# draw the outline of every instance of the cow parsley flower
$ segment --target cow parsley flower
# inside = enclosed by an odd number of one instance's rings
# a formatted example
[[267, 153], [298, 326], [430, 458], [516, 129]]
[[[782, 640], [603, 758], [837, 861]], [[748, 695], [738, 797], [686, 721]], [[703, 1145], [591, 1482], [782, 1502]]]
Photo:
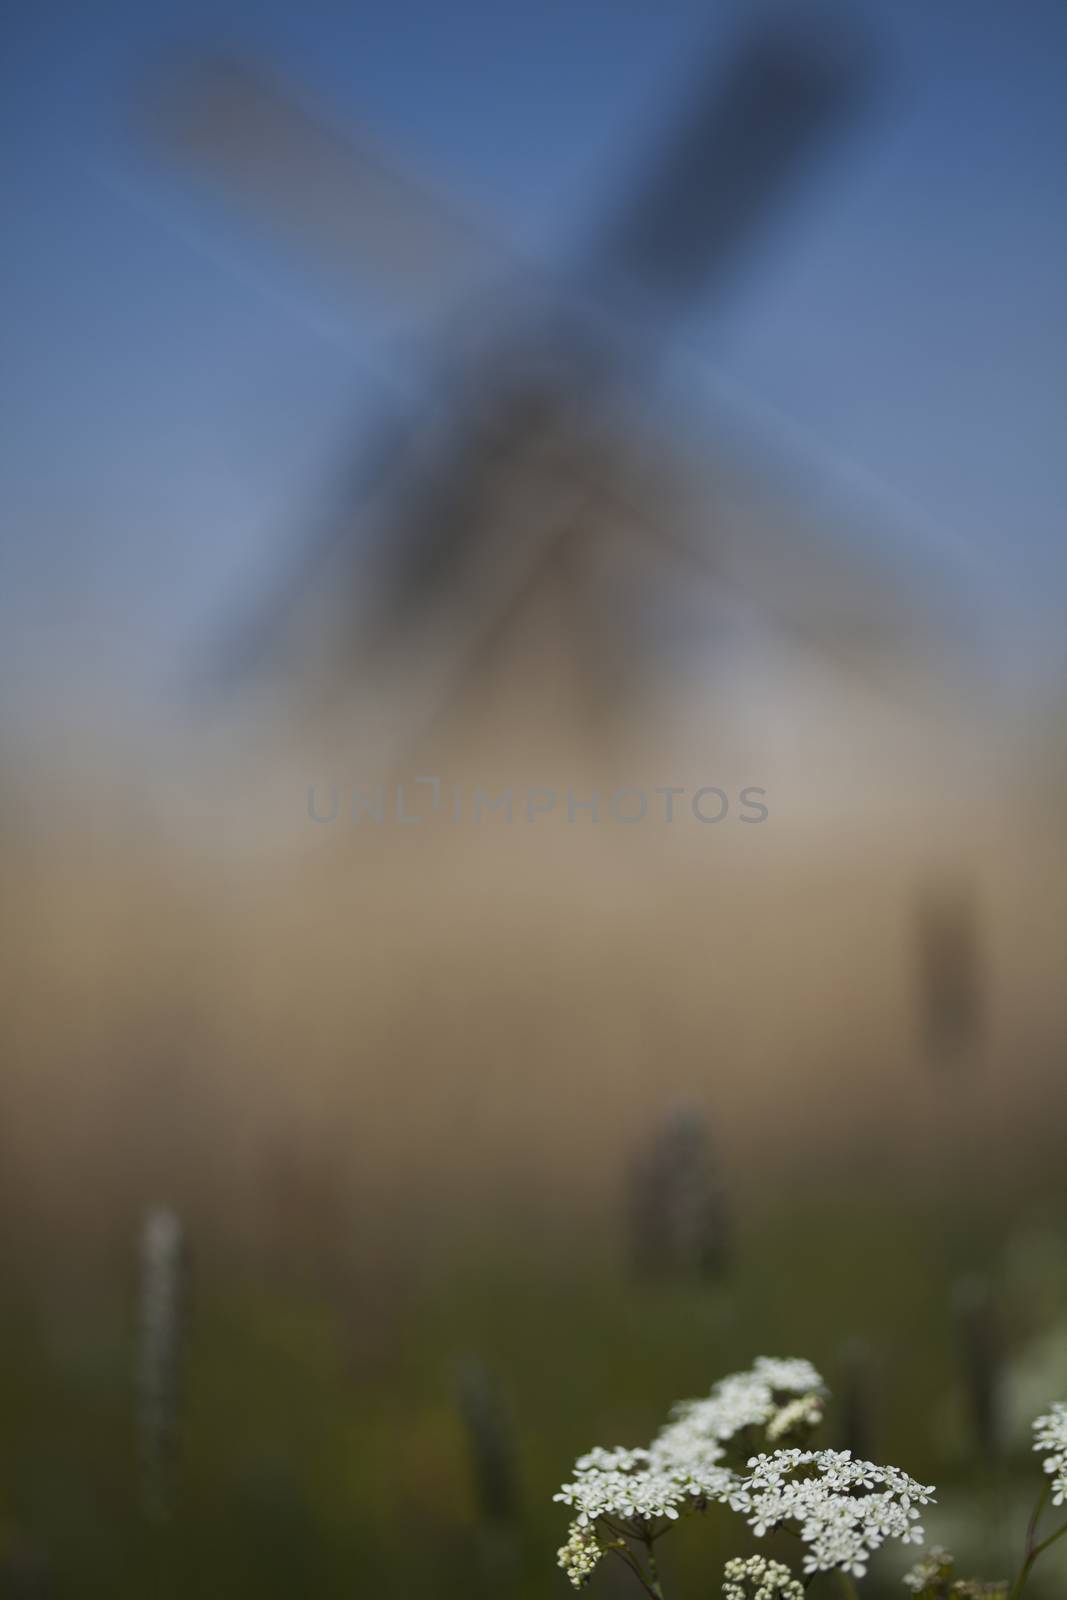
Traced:
[[822, 1390], [824, 1386], [821, 1376], [809, 1361], [799, 1358], [782, 1359], [758, 1357], [751, 1376], [765, 1383], [773, 1390], [794, 1394], [803, 1394], [813, 1390]]
[[[798, 1535], [805, 1545], [804, 1575], [836, 1570], [862, 1578], [871, 1554], [890, 1538], [909, 1544], [923, 1542], [918, 1508], [931, 1502], [934, 1491], [898, 1469], [855, 1459], [847, 1452], [807, 1450], [794, 1446], [748, 1457], [746, 1471], [731, 1464], [729, 1453], [804, 1435], [821, 1420], [824, 1387], [817, 1371], [807, 1361], [760, 1358], [751, 1370], [719, 1381], [705, 1399], [682, 1403], [646, 1449], [596, 1448], [577, 1460], [572, 1479], [553, 1497], [576, 1512], [567, 1543], [559, 1553], [560, 1564], [575, 1587], [582, 1587], [606, 1551], [626, 1552], [625, 1539], [645, 1544], [649, 1551], [665, 1525], [686, 1512], [721, 1503], [744, 1515], [758, 1538], [781, 1526]], [[756, 1556], [727, 1564], [723, 1593], [726, 1600], [802, 1600], [804, 1585], [781, 1564]]]
[[791, 1436], [806, 1436], [821, 1424], [823, 1417], [823, 1403], [820, 1394], [812, 1393], [795, 1399], [775, 1412], [766, 1425], [767, 1442], [777, 1444]]
[[584, 1586], [592, 1575], [604, 1552], [593, 1529], [575, 1522], [570, 1526], [567, 1541], [558, 1551], [558, 1564], [576, 1590]]
[[[823, 1380], [807, 1361], [759, 1358], [751, 1371], [720, 1380], [706, 1399], [682, 1403], [647, 1449], [596, 1448], [576, 1461], [574, 1480], [565, 1484], [553, 1498], [578, 1511], [577, 1526], [585, 1527], [606, 1516], [625, 1524], [675, 1520], [685, 1509], [728, 1500], [739, 1479], [723, 1462], [725, 1444], [747, 1429], [766, 1428], [791, 1407], [779, 1401], [795, 1395], [817, 1403]], [[803, 1418], [811, 1416], [811, 1406], [804, 1404]]]
[[656, 1451], [655, 1444], [651, 1450], [595, 1450], [577, 1460], [574, 1481], [563, 1485], [554, 1498], [578, 1511], [577, 1526], [585, 1527], [603, 1516], [628, 1524], [677, 1519], [683, 1509], [699, 1501], [724, 1499], [735, 1483], [734, 1474], [716, 1464], [719, 1450], [710, 1445], [703, 1455], [697, 1452], [678, 1456]]
[[905, 1586], [924, 1600], [1006, 1600], [1008, 1589], [1007, 1581], [989, 1584], [954, 1577], [954, 1557], [944, 1549], [934, 1548], [907, 1573], [902, 1580]]
[[751, 1427], [770, 1429], [796, 1401], [781, 1406], [780, 1398], [801, 1396], [812, 1405], [805, 1408], [805, 1416], [817, 1405], [824, 1386], [821, 1377], [809, 1362], [797, 1359], [778, 1359], [759, 1357], [750, 1371], [725, 1378], [715, 1385], [707, 1399], [679, 1403], [674, 1409], [672, 1422], [660, 1432], [654, 1447], [676, 1453], [707, 1443], [723, 1445]]
[[804, 1587], [783, 1564], [755, 1555], [746, 1560], [736, 1559], [727, 1562], [724, 1572], [723, 1600], [804, 1600]]
[[917, 1507], [932, 1501], [933, 1487], [920, 1484], [898, 1469], [853, 1459], [850, 1452], [789, 1449], [751, 1458], [748, 1473], [730, 1496], [729, 1505], [744, 1514], [758, 1537], [783, 1524], [797, 1532], [807, 1547], [803, 1565], [806, 1574], [839, 1569], [858, 1578], [865, 1574], [869, 1556], [891, 1537], [905, 1543], [921, 1543], [924, 1536]]
[[914, 1593], [919, 1594], [938, 1585], [942, 1586], [950, 1580], [954, 1564], [954, 1559], [949, 1552], [940, 1547], [932, 1547], [909, 1571], [902, 1580], [904, 1585]]
[[1033, 1424], [1036, 1451], [1050, 1451], [1043, 1464], [1045, 1472], [1052, 1477], [1051, 1489], [1053, 1505], [1058, 1506], [1067, 1502], [1067, 1403], [1055, 1402], [1049, 1414], [1038, 1417]]

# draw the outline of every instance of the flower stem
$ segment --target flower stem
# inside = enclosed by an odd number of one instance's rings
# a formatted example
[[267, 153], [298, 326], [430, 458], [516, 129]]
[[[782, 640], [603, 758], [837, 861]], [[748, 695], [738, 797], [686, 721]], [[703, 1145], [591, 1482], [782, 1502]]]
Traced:
[[1009, 1594], [1008, 1600], [1017, 1600], [1022, 1593], [1032, 1567], [1042, 1552], [1046, 1549], [1067, 1531], [1067, 1524], [1038, 1544], [1037, 1539], [1037, 1531], [1049, 1494], [1049, 1484], [1046, 1482], [1036, 1504], [1027, 1528], [1026, 1545], [1022, 1564]]
[[1034, 1554], [1035, 1559], [1067, 1533], [1067, 1523], [1064, 1524], [1035, 1547]]
[[851, 1577], [841, 1569], [837, 1569], [836, 1574], [839, 1584], [848, 1600], [859, 1600], [857, 1589]]
[[657, 1581], [650, 1579], [633, 1553], [627, 1546], [614, 1543], [611, 1547], [624, 1561], [651, 1600], [665, 1600]]
[[660, 1600], [665, 1600], [660, 1583], [658, 1569], [653, 1549], [653, 1540], [651, 1536], [646, 1539], [647, 1556], [651, 1583], [651, 1592]]

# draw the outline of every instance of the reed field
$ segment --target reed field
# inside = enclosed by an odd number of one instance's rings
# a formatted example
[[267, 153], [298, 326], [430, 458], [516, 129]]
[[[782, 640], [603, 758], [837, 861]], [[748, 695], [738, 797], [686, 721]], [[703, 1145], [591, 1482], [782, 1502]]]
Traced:
[[[1067, 1190], [1062, 1167], [1064, 1004], [1055, 938], [1064, 896], [1064, 852], [1048, 822], [1012, 833], [995, 807], [947, 841], [896, 815], [872, 836], [811, 822], [720, 834], [568, 827], [306, 828], [291, 849], [210, 851], [151, 824], [134, 831], [87, 807], [80, 837], [28, 823], [6, 858], [0, 1390], [0, 1522], [6, 1592], [83, 1595], [545, 1595], [568, 1592], [554, 1561], [568, 1518], [551, 1497], [583, 1449], [644, 1439], [669, 1406], [765, 1354], [808, 1357], [832, 1389], [825, 1437], [938, 1486], [924, 1526], [993, 1578], [1010, 1575], [1040, 1472], [1028, 1421], [1067, 1390]], [[944, 973], [923, 949], [923, 895], [960, 895], [959, 864], [982, 948], [958, 1039], [930, 1040]], [[758, 1545], [725, 1514], [684, 1524], [663, 1555], [673, 1594], [716, 1594], [724, 1561]], [[670, 1130], [682, 1118], [704, 1141], [679, 1222]], [[146, 1218], [173, 1218], [180, 1268], [145, 1266]], [[888, 1552], [866, 1582], [874, 1595], [900, 1591], [901, 1562]], [[1060, 1589], [1053, 1553], [1030, 1587], [1050, 1600]], [[623, 1567], [594, 1581], [620, 1597], [633, 1582]]]

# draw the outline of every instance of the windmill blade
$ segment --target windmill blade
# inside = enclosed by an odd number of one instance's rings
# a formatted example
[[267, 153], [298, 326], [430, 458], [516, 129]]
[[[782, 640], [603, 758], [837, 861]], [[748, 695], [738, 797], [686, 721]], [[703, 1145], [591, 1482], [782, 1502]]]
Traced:
[[687, 116], [668, 138], [639, 187], [596, 242], [592, 258], [594, 280], [661, 310], [683, 311], [694, 298], [718, 287], [718, 280], [732, 270], [814, 153], [867, 102], [873, 67], [865, 49], [849, 27], [836, 27], [833, 38], [815, 28], [810, 15], [806, 21], [777, 22], [748, 33], [722, 84], [703, 82]]
[[443, 313], [510, 267], [505, 254], [457, 210], [381, 158], [371, 140], [356, 130], [339, 134], [256, 66], [224, 57], [198, 56], [170, 65], [153, 88], [147, 108], [147, 131], [155, 144], [244, 203], [257, 216], [301, 238], [332, 266], [406, 310]]
[[618, 498], [620, 521], [656, 555], [676, 566], [680, 580], [706, 587], [826, 668], [905, 710], [956, 702], [963, 684], [973, 681], [989, 636], [978, 598], [978, 575], [960, 553], [919, 546], [898, 519], [853, 496], [844, 499], [840, 483], [826, 479], [821, 461], [775, 455], [766, 444], [751, 455], [734, 439], [732, 449], [723, 448], [694, 467], [690, 478], [679, 459], [679, 493], [665, 513], [652, 493], [630, 490]]

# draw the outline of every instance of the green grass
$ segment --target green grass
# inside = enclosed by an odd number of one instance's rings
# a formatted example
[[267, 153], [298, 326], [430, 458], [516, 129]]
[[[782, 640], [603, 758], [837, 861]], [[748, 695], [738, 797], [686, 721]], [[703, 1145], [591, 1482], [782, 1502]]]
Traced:
[[[482, 1238], [458, 1231], [450, 1249], [412, 1258], [406, 1294], [369, 1276], [316, 1272], [313, 1241], [303, 1270], [239, 1268], [229, 1253], [193, 1238], [196, 1265], [179, 1504], [170, 1525], [153, 1529], [139, 1515], [131, 1382], [133, 1331], [129, 1266], [117, 1255], [79, 1264], [77, 1305], [50, 1301], [28, 1246], [4, 1297], [0, 1373], [0, 1536], [48, 1554], [57, 1595], [135, 1597], [383, 1596], [530, 1600], [568, 1593], [553, 1561], [567, 1518], [550, 1497], [577, 1453], [596, 1443], [644, 1443], [675, 1399], [699, 1392], [759, 1354], [808, 1355], [836, 1384], [847, 1338], [864, 1340], [878, 1381], [869, 1416], [875, 1453], [938, 1485], [976, 1555], [1000, 1559], [998, 1522], [1009, 1507], [1017, 1523], [1040, 1468], [1025, 1456], [984, 1472], [971, 1449], [948, 1286], [960, 1270], [997, 1270], [1004, 1241], [980, 1214], [929, 1208], [929, 1197], [874, 1193], [843, 1178], [816, 1194], [766, 1193], [741, 1232], [736, 1269], [721, 1286], [636, 1286], [622, 1265], [618, 1236], [607, 1219], [540, 1232], [533, 1215], [501, 1216]], [[508, 1392], [520, 1433], [523, 1515], [515, 1559], [497, 1570], [486, 1559], [466, 1439], [456, 1403], [457, 1365], [472, 1353], [491, 1365]], [[752, 1545], [744, 1526], [724, 1512], [681, 1528], [662, 1548], [677, 1600], [717, 1595], [722, 1560]], [[47, 1283], [65, 1280], [53, 1240]], [[882, 1592], [901, 1592], [888, 1559]], [[1009, 1315], [1024, 1329], [1026, 1308], [1008, 1305]], [[605, 1599], [627, 1591], [600, 1580]]]

